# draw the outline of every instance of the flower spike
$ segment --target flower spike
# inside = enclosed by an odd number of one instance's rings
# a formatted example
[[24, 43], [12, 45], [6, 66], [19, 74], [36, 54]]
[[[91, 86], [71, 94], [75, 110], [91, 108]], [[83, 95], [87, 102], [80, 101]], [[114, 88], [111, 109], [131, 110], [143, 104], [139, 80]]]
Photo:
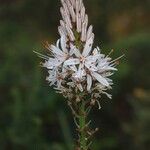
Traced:
[[35, 52], [38, 56], [44, 59], [43, 67], [45, 67], [48, 71], [49, 75], [46, 79], [49, 83], [49, 85], [54, 87], [57, 92], [62, 94], [64, 97], [68, 99], [68, 104], [74, 116], [75, 123], [78, 128], [79, 136], [79, 145], [76, 149], [84, 150], [88, 150], [91, 142], [88, 137], [94, 134], [89, 128], [90, 123], [86, 123], [88, 115], [92, 107], [97, 103], [100, 110], [101, 106], [99, 100], [102, 94], [106, 96], [111, 99], [111, 95], [107, 93], [107, 90], [111, 89], [113, 82], [110, 77], [116, 70], [116, 63], [122, 56], [114, 60], [110, 59], [110, 55], [112, 51], [107, 55], [102, 54], [99, 47], [93, 48], [94, 39], [93, 26], [88, 24], [88, 19], [83, 2], [83, 0], [61, 0], [62, 7], [60, 8], [60, 12], [62, 16], [62, 20], [60, 20], [60, 24], [58, 30], [60, 37], [55, 44], [50, 45], [47, 41], [45, 47], [51, 53], [46, 56], [39, 53]]

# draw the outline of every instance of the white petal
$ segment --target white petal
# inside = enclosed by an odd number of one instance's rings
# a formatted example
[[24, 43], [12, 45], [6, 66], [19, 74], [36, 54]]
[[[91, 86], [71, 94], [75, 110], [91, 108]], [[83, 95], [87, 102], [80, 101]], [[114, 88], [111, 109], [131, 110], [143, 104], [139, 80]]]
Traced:
[[58, 55], [63, 56], [64, 54], [59, 48], [53, 45], [51, 45], [51, 50], [52, 48], [53, 53]]
[[68, 33], [69, 37], [70, 40], [73, 41], [75, 40], [75, 37], [73, 32], [66, 24], [66, 29]]
[[91, 63], [95, 63], [98, 59], [100, 56], [101, 55], [97, 55], [93, 56], [91, 55], [87, 57], [86, 56], [86, 60]]
[[87, 75], [87, 91], [90, 91], [92, 84], [92, 78], [88, 73]]
[[98, 52], [97, 48], [95, 48], [92, 53], [94, 54], [92, 55], [97, 55], [98, 53]]
[[74, 65], [70, 66], [69, 66], [71, 70], [74, 70], [72, 71], [77, 72], [77, 67]]
[[77, 84], [77, 86], [81, 92], [83, 92], [83, 88], [81, 84]]
[[77, 26], [77, 32], [80, 33], [81, 31], [81, 17], [79, 13], [76, 14]]
[[95, 72], [92, 72], [92, 74], [95, 78], [97, 80], [103, 85], [105, 86], [109, 86], [109, 84], [107, 80], [99, 74]]
[[81, 12], [81, 17], [83, 23], [85, 16], [85, 7], [82, 7]]
[[93, 32], [93, 27], [94, 26], [90, 25], [87, 32], [87, 40], [90, 38]]
[[71, 57], [74, 53], [74, 48], [75, 46], [71, 43], [70, 42], [70, 47], [69, 54]]
[[83, 76], [85, 76], [85, 71], [83, 67], [84, 67], [84, 64], [80, 64], [79, 67], [78, 71], [76, 72], [74, 77], [80, 80], [82, 80]]
[[59, 48], [60, 39], [58, 39], [56, 43], [56, 46]]
[[72, 5], [70, 5], [69, 8], [72, 19], [73, 22], [77, 21], [76, 20], [76, 15], [74, 9]]
[[113, 67], [107, 66], [106, 69], [109, 70], [117, 71], [117, 69]]
[[62, 36], [61, 39], [61, 45], [62, 49], [66, 54], [67, 52], [66, 45], [66, 41], [65, 36]]
[[98, 68], [93, 64], [86, 62], [85, 65], [90, 71], [94, 72], [98, 70]]
[[75, 53], [76, 57], [80, 57], [81, 55], [80, 51], [76, 48], [74, 48], [74, 55]]
[[101, 70], [105, 68], [106, 63], [104, 62], [100, 62], [97, 67], [100, 71]]
[[94, 40], [93, 36], [88, 40], [87, 40], [84, 48], [83, 51], [82, 55], [85, 57], [87, 57], [89, 54], [92, 48], [93, 44], [93, 38]]
[[64, 64], [65, 65], [75, 65], [80, 63], [79, 59], [69, 59], [65, 61]]
[[44, 63], [43, 66], [44, 67], [46, 67], [48, 69], [53, 69], [55, 66], [55, 61], [57, 61], [53, 58], [49, 58], [49, 60]]

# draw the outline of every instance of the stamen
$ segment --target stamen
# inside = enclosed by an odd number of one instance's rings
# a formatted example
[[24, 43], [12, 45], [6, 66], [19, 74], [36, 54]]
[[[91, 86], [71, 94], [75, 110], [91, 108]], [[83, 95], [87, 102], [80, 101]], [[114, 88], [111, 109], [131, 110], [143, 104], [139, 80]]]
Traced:
[[38, 57], [43, 58], [41, 59], [49, 60], [49, 57], [38, 52], [34, 51], [32, 51], [36, 54], [37, 54]]
[[111, 63], [115, 62], [119, 60], [125, 56], [125, 54], [124, 54], [119, 57], [110, 62]]

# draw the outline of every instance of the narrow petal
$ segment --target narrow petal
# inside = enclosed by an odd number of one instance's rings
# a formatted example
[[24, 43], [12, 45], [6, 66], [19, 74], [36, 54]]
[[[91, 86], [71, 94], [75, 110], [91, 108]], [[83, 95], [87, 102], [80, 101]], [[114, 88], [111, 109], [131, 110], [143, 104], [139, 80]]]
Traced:
[[74, 48], [75, 46], [71, 43], [70, 42], [70, 47], [69, 54], [71, 57], [74, 53]]
[[104, 69], [108, 70], [117, 71], [117, 69], [113, 67], [108, 66]]
[[67, 53], [66, 45], [66, 41], [65, 36], [62, 36], [61, 39], [61, 47], [64, 52]]
[[81, 55], [80, 51], [78, 50], [80, 49], [74, 48], [74, 55], [75, 53], [76, 57], [80, 57]]
[[74, 70], [72, 71], [77, 72], [77, 67], [74, 65], [70, 65], [72, 66], [69, 66], [71, 70]]
[[87, 67], [90, 71], [94, 72], [98, 70], [96, 66], [93, 64], [87, 62], [85, 63], [86, 69]]
[[95, 72], [92, 72], [92, 74], [95, 78], [97, 80], [103, 85], [105, 86], [109, 86], [109, 84], [107, 80], [99, 74]]
[[93, 44], [93, 38], [94, 40], [93, 36], [88, 40], [87, 40], [84, 48], [83, 51], [82, 55], [85, 57], [87, 57], [91, 51]]
[[53, 58], [49, 58], [49, 60], [44, 63], [43, 62], [43, 67], [47, 68], [48, 69], [53, 69], [54, 68], [56, 63], [55, 64], [56, 60]]
[[59, 38], [56, 43], [56, 45], [59, 49], [60, 40]]
[[95, 48], [92, 53], [94, 55], [95, 55], [99, 54], [98, 50], [99, 49]]
[[69, 65], [76, 65], [80, 63], [79, 59], [72, 59], [74, 58], [67, 60], [64, 62], [64, 65], [68, 66]]
[[78, 89], [82, 92], [83, 92], [83, 88], [81, 84], [77, 84]]
[[92, 78], [88, 73], [87, 76], [87, 91], [90, 91], [91, 90], [92, 82]]
[[81, 63], [79, 66], [79, 68], [77, 72], [76, 73], [76, 78], [77, 78], [81, 80], [82, 80], [83, 76], [85, 75], [84, 64]]
[[89, 56], [85, 59], [89, 62], [94, 63], [99, 59], [100, 55], [98, 54], [94, 56], [92, 55]]
[[87, 32], [87, 40], [90, 38], [93, 32], [93, 27], [94, 26], [90, 25]]
[[62, 51], [57, 47], [53, 45], [51, 45], [51, 48], [54, 54], [56, 54], [62, 56], [64, 55]]

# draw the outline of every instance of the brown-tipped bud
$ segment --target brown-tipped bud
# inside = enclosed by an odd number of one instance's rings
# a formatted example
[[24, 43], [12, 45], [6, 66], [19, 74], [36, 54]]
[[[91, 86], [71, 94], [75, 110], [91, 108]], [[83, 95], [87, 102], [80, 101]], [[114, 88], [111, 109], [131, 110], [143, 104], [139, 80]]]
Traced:
[[118, 61], [115, 62], [116, 65], [119, 65], [120, 63], [119, 59]]
[[91, 106], [94, 106], [96, 102], [93, 98], [90, 103]]
[[95, 132], [98, 132], [99, 130], [99, 128], [97, 128], [96, 127]]
[[76, 101], [78, 104], [81, 100], [79, 96], [76, 97]]

